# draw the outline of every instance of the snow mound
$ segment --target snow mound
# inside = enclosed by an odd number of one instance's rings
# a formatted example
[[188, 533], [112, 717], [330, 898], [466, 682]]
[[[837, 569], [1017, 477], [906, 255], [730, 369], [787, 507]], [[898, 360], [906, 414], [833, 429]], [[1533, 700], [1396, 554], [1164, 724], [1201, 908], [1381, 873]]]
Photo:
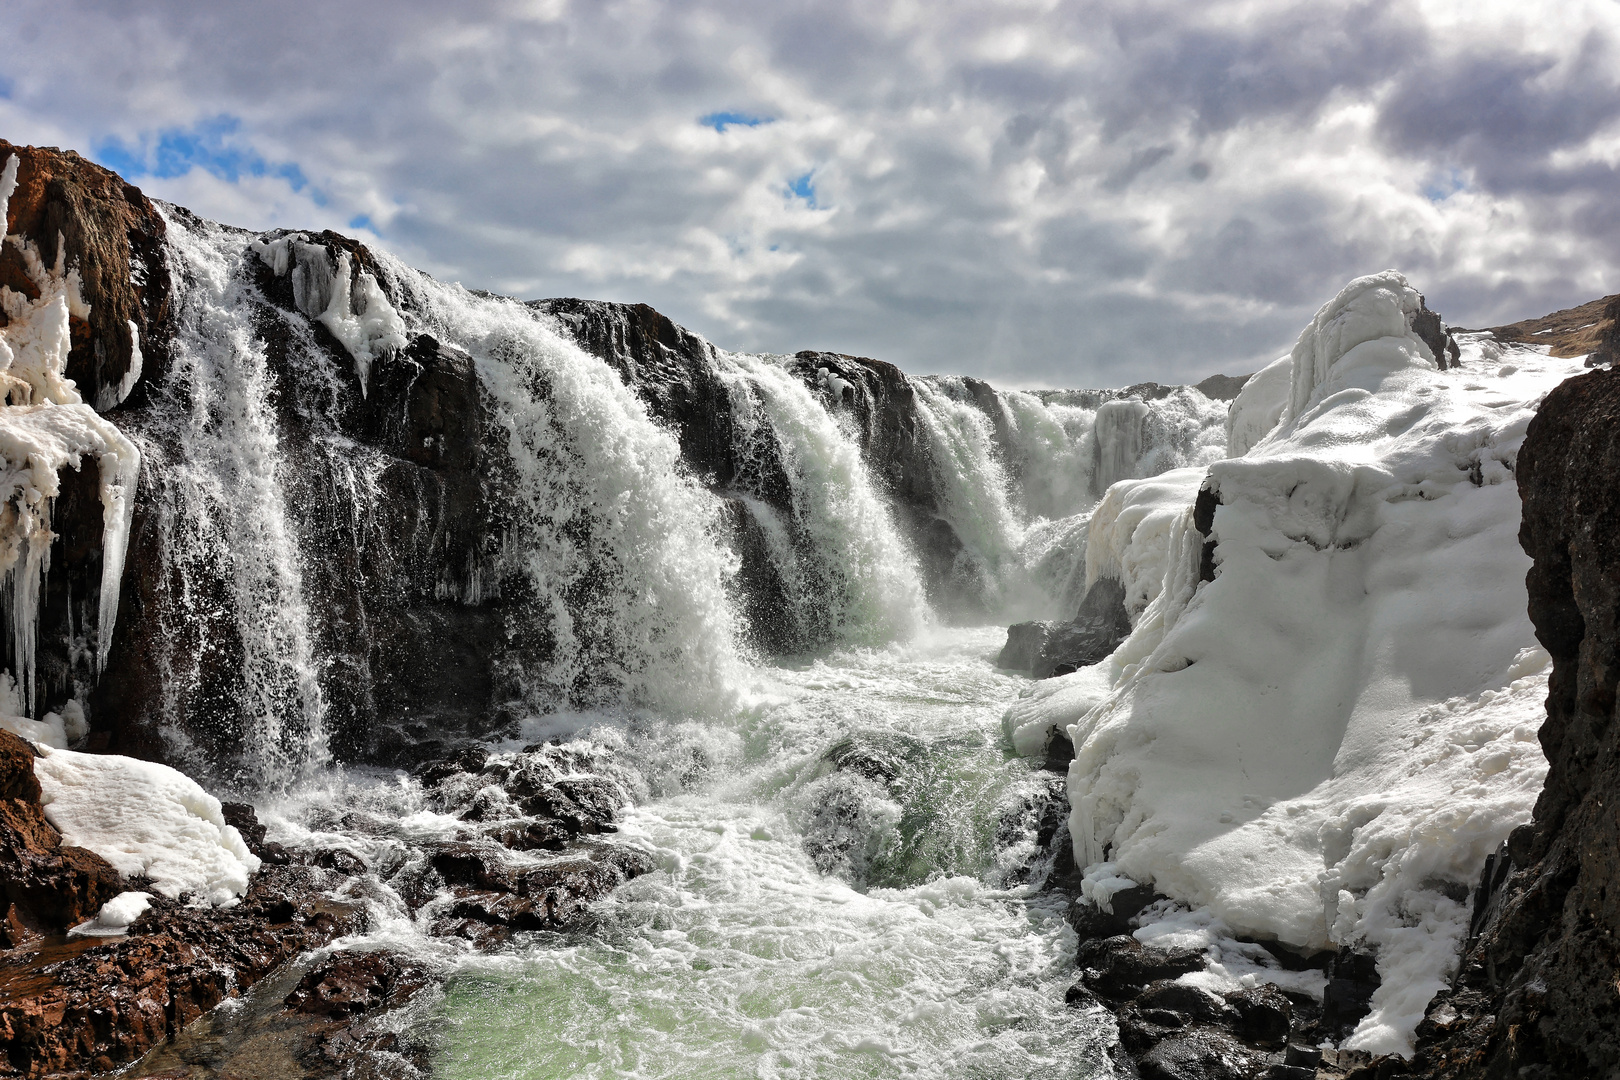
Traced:
[[220, 802], [185, 775], [165, 765], [114, 755], [93, 755], [43, 746], [35, 762], [46, 816], [62, 835], [64, 844], [84, 847], [103, 857], [124, 877], [146, 876], [156, 892], [173, 899], [187, 894], [218, 907], [231, 905], [246, 891], [250, 875], [259, 869], [260, 860], [247, 849], [238, 831], [223, 820]]
[[[1356, 280], [1318, 314], [1291, 356], [1288, 400], [1275, 427], [1243, 457], [1217, 462], [1201, 478], [1174, 475], [1116, 485], [1099, 506], [1088, 533], [1088, 573], [1115, 573], [1128, 584], [1134, 631], [1110, 659], [1034, 690], [1008, 713], [1009, 727], [1066, 723], [1076, 749], [1069, 780], [1076, 859], [1084, 867], [1108, 862], [1108, 876], [1149, 883], [1239, 937], [1275, 938], [1308, 950], [1351, 944], [1376, 950], [1384, 983], [1349, 1047], [1406, 1054], [1424, 1006], [1452, 969], [1467, 920], [1466, 894], [1488, 853], [1529, 816], [1547, 767], [1535, 738], [1543, 713], [1547, 665], [1527, 617], [1513, 461], [1540, 397], [1583, 364], [1518, 349], [1505, 365], [1465, 338], [1461, 367], [1442, 372], [1408, 325], [1418, 294], [1392, 272]], [[1199, 580], [1205, 538], [1193, 525], [1192, 504], [1200, 483], [1218, 499], [1211, 528], [1215, 580]]]
[[69, 929], [69, 935], [102, 937], [122, 935], [150, 907], [151, 893], [139, 891], [125, 891], [106, 902], [95, 917]]
[[1293, 382], [1294, 358], [1289, 355], [1282, 357], [1263, 368], [1249, 379], [1232, 403], [1226, 422], [1227, 457], [1241, 457], [1275, 429], [1290, 401]]

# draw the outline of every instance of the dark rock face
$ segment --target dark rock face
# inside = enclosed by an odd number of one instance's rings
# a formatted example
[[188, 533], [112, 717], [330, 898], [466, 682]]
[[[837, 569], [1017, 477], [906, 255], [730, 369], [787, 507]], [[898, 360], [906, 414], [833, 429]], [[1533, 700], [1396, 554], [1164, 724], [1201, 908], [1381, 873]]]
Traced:
[[[182, 765], [228, 779], [247, 732], [267, 705], [291, 719], [286, 738], [297, 743], [317, 692], [330, 747], [339, 759], [407, 763], [437, 756], [461, 742], [505, 729], [512, 717], [505, 703], [520, 696], [506, 662], [513, 648], [494, 555], [500, 545], [499, 458], [484, 437], [489, 414], [471, 357], [423, 333], [373, 371], [368, 392], [362, 395], [353, 361], [324, 327], [299, 317], [288, 279], [251, 256], [247, 268], [261, 297], [255, 316], [278, 388], [280, 447], [286, 458], [287, 502], [300, 549], [314, 647], [323, 662], [314, 688], [289, 667], [272, 703], [254, 701], [247, 682], [253, 662], [237, 633], [234, 570], [228, 557], [203, 559], [175, 542], [188, 512], [183, 483], [163, 464], [180, 459], [182, 404], [191, 390], [159, 380], [149, 385], [145, 406], [118, 421], [147, 448], [112, 656], [90, 705], [92, 725], [111, 729], [109, 747], [141, 757], [170, 758], [174, 749], [157, 734], [164, 726], [185, 732], [192, 750]], [[351, 256], [354, 274], [376, 262], [362, 246], [332, 233], [310, 239]]]
[[1195, 388], [1213, 400], [1224, 400], [1229, 401], [1234, 400], [1252, 376], [1252, 372], [1250, 375], [1232, 376], [1221, 374], [1212, 375], [1195, 384]]
[[1451, 333], [1446, 330], [1438, 313], [1431, 311], [1420, 296], [1420, 308], [1411, 318], [1412, 330], [1426, 343], [1442, 371], [1460, 364], [1460, 349]]
[[1088, 590], [1074, 619], [1067, 622], [1037, 622], [1017, 624], [1009, 628], [1008, 640], [997, 660], [998, 666], [1028, 671], [1038, 680], [1072, 672], [1105, 659], [1129, 636], [1132, 627], [1124, 604], [1125, 590], [1119, 582], [1111, 578], [1100, 578]]
[[1531, 825], [1517, 831], [1488, 868], [1476, 901], [1476, 935], [1467, 946], [1453, 990], [1436, 998], [1419, 1033], [1422, 1074], [1438, 1077], [1605, 1077], [1620, 1074], [1620, 732], [1614, 720], [1620, 675], [1620, 487], [1613, 481], [1620, 467], [1620, 373], [1607, 369], [1569, 380], [1551, 392], [1532, 423], [1518, 459], [1517, 477], [1524, 504], [1520, 541], [1535, 563], [1527, 578], [1531, 619], [1553, 662], [1545, 722], [1539, 734], [1551, 768]]

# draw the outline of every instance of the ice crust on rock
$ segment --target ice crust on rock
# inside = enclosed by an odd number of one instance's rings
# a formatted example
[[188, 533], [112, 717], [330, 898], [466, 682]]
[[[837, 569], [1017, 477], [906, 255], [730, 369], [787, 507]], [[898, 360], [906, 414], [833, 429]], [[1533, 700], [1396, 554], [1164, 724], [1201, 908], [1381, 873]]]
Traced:
[[304, 314], [325, 326], [353, 358], [363, 397], [369, 392], [369, 374], [373, 363], [404, 348], [408, 341], [405, 323], [382, 289], [374, 275], [364, 269], [355, 273], [350, 252], [339, 252], [334, 270], [327, 245], [309, 242], [302, 232], [272, 239], [255, 241], [248, 246], [277, 277], [291, 275], [295, 302]]
[[[103, 509], [103, 562], [97, 633], [96, 670], [105, 664], [118, 611], [119, 591], [140, 463], [139, 451], [115, 426], [82, 400], [73, 382], [64, 376], [70, 345], [70, 317], [86, 318], [90, 310], [80, 294], [79, 272], [65, 266], [66, 246], [59, 243], [55, 266], [46, 266], [34, 241], [20, 236], [5, 236], [1, 242], [10, 243], [22, 254], [27, 272], [40, 294], [38, 300], [0, 286], [0, 304], [9, 322], [0, 332], [0, 439], [0, 566], [9, 596], [14, 650], [12, 668], [27, 713], [33, 711], [35, 641], [42, 578], [49, 565], [52, 502], [59, 493], [61, 470], [79, 467], [86, 456], [97, 460]], [[0, 175], [0, 222], [4, 222], [17, 181], [18, 158], [12, 154]], [[131, 388], [139, 370], [137, 357], [125, 379]]]
[[64, 844], [87, 848], [107, 860], [123, 877], [148, 877], [154, 891], [172, 899], [187, 895], [215, 906], [231, 905], [246, 891], [250, 875], [259, 869], [260, 860], [248, 850], [237, 829], [224, 821], [220, 801], [183, 774], [165, 765], [116, 755], [94, 755], [42, 746], [34, 763], [46, 816], [62, 835]]
[[[1233, 413], [1252, 409], [1259, 420], [1233, 425], [1241, 446], [1276, 406], [1278, 371], [1290, 372], [1286, 405], [1245, 456], [1110, 488], [1088, 526], [1087, 578], [1110, 572], [1126, 583], [1134, 632], [1110, 659], [1037, 687], [1009, 710], [1006, 725], [1015, 733], [1065, 724], [1076, 748], [1068, 779], [1077, 862], [1154, 887], [1240, 936], [1272, 938], [1310, 950], [1349, 945], [1376, 950], [1383, 984], [1348, 1047], [1406, 1054], [1427, 1002], [1452, 970], [1469, 915], [1465, 895], [1488, 853], [1529, 816], [1547, 768], [1537, 740], [1548, 667], [1527, 617], [1513, 461], [1533, 411], [1546, 391], [1582, 365], [1521, 349], [1505, 367], [1465, 338], [1461, 366], [1443, 373], [1408, 324], [1418, 296], [1398, 273], [1388, 272], [1355, 280], [1317, 315], [1288, 359], [1250, 382]], [[1205, 537], [1193, 525], [1193, 503], [1201, 486], [1218, 498], [1211, 527], [1215, 580], [1199, 580]]]

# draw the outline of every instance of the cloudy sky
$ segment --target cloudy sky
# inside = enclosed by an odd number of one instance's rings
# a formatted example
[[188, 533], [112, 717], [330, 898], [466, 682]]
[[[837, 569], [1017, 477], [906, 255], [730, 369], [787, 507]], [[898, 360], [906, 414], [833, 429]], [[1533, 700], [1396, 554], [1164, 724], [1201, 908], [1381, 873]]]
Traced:
[[159, 196], [244, 227], [331, 227], [360, 236], [443, 278], [526, 298], [565, 295], [647, 302], [726, 348], [777, 351], [822, 348], [892, 359], [911, 371], [974, 373], [1008, 385], [1106, 385], [1246, 370], [1285, 350], [1308, 317], [1352, 275], [1402, 268], [1452, 324], [1481, 326], [1540, 314], [1620, 290], [1620, 6], [1609, 0], [1410, 0], [1358, 3], [868, 0], [626, 0], [234, 2], [11, 0], [0, 9], [0, 137], [79, 149]]

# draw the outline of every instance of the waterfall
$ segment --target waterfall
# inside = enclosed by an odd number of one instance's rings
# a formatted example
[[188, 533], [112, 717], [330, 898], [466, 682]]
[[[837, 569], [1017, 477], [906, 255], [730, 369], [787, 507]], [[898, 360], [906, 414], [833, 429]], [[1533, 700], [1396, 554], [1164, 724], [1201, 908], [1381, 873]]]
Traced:
[[801, 647], [830, 643], [881, 644], [906, 637], [930, 618], [915, 558], [899, 536], [890, 508], [878, 493], [857, 446], [810, 391], [776, 359], [738, 354], [720, 354], [716, 361], [730, 394], [739, 458], [746, 462], [768, 456], [781, 461], [790, 482], [791, 504], [783, 515], [756, 491], [746, 493], [743, 503], [766, 537], [770, 560], [781, 581], [795, 638]]
[[520, 604], [510, 623], [516, 679], [530, 708], [641, 704], [685, 714], [725, 708], [734, 691], [738, 628], [726, 591], [737, 560], [722, 542], [721, 502], [686, 474], [675, 437], [651, 421], [643, 404], [608, 365], [558, 335], [547, 318], [515, 301], [482, 297], [432, 280], [390, 259], [382, 262], [407, 298], [406, 317], [471, 354], [493, 409], [504, 463], [488, 477], [505, 518], [497, 573]]
[[938, 513], [962, 544], [954, 569], [955, 584], [985, 614], [1004, 621], [1070, 615], [1084, 592], [1085, 519], [1107, 488], [1117, 480], [1155, 475], [1183, 465], [1206, 464], [1224, 456], [1226, 403], [1211, 400], [1193, 388], [1146, 385], [1126, 391], [998, 391], [977, 380], [937, 377], [911, 380], [939, 497]]
[[[239, 757], [242, 782], [281, 785], [326, 759], [325, 712], [298, 531], [289, 509], [290, 467], [282, 448], [274, 372], [249, 302], [251, 286], [242, 277], [243, 237], [234, 231], [170, 214], [169, 241], [178, 301], [173, 360], [154, 402], [133, 433], [145, 454], [140, 496], [155, 519], [157, 571], [149, 576], [168, 590], [151, 615], [162, 627], [147, 636], [162, 697], [159, 724], [173, 757], [195, 760], [198, 771], [213, 771], [223, 758]], [[200, 732], [235, 754], [191, 745]]]

